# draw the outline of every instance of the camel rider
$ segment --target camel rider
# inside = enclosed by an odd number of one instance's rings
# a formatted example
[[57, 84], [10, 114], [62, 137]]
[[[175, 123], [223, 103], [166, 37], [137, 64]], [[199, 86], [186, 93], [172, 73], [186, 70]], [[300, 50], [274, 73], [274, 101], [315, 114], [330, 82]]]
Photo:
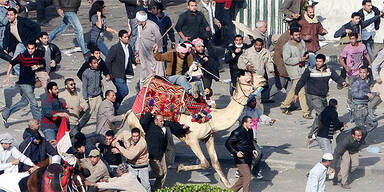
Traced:
[[[32, 172], [38, 168], [31, 160], [31, 159], [27, 157], [19, 151], [16, 147], [12, 146], [12, 145], [15, 141], [14, 137], [8, 133], [0, 134], [0, 174], [5, 173], [17, 173], [18, 171], [18, 164], [21, 162], [32, 167], [28, 171], [28, 172]], [[9, 162], [8, 161], [11, 157], [15, 160]]]
[[157, 61], [164, 61], [167, 63], [166, 74], [167, 78], [171, 83], [182, 86], [186, 91], [188, 93], [192, 94], [192, 87], [191, 85], [184, 74], [188, 71], [190, 65], [192, 64], [193, 60], [193, 56], [190, 54], [188, 54], [188, 48], [183, 46], [179, 44], [176, 49], [177, 50], [171, 50], [164, 53], [159, 53], [158, 50], [158, 46], [156, 43], [153, 48], [154, 56]]
[[[19, 145], [19, 150], [24, 152], [24, 155], [31, 159], [32, 162], [36, 164], [43, 161], [49, 157], [49, 156], [53, 156], [58, 155], [58, 153], [53, 147], [45, 138], [41, 136], [39, 132], [33, 132], [33, 135], [25, 138], [23, 142]], [[18, 167], [23, 171], [27, 171], [30, 167], [23, 163]]]

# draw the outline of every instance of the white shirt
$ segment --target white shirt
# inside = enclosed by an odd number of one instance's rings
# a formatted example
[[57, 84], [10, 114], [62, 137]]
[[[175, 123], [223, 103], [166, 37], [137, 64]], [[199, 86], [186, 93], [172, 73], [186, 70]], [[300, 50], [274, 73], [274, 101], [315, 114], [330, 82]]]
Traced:
[[[373, 39], [375, 35], [375, 31], [374, 22], [364, 28], [363, 30], [362, 28], [362, 40], [367, 40], [372, 36]], [[374, 17], [375, 15], [373, 11], [372, 11], [369, 13], [364, 10], [363, 11], [364, 15], [364, 19], [367, 20], [368, 20]]]
[[161, 128], [165, 136], [166, 132], [166, 127], [163, 127]]
[[125, 69], [127, 69], [129, 58], [130, 54], [129, 53], [128, 44], [125, 45], [124, 43], [120, 42], [123, 48], [125, 55]]
[[12, 165], [12, 162], [7, 162], [10, 157], [13, 157], [13, 159], [18, 159], [23, 163], [30, 166], [34, 166], [34, 164], [31, 160], [31, 159], [27, 157], [23, 154], [16, 148], [12, 146], [11, 146], [9, 150], [4, 150], [2, 146], [0, 144], [0, 171], [4, 171], [4, 173], [12, 173], [16, 172], [17, 174], [18, 170], [17, 165]]
[[328, 169], [322, 164], [319, 162], [310, 170], [305, 192], [325, 192], [325, 183], [327, 172]]

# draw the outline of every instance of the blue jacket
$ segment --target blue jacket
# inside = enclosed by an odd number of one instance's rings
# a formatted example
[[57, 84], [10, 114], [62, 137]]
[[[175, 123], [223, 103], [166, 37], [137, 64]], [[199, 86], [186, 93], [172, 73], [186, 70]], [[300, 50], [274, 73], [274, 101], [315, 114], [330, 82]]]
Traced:
[[[371, 79], [363, 80], [359, 77], [354, 81], [352, 82], [351, 87], [351, 95], [353, 100], [360, 101], [364, 101], [368, 102], [369, 100], [368, 96], [367, 94], [372, 92], [369, 90], [372, 83]], [[373, 94], [375, 95], [375, 93], [372, 93]]]

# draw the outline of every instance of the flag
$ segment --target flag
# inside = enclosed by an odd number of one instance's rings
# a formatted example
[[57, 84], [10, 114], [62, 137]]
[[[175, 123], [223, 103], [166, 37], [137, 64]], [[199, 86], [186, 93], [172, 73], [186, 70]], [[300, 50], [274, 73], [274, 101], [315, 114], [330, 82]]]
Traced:
[[57, 143], [57, 150], [62, 159], [67, 162], [71, 165], [74, 166], [76, 163], [76, 159], [74, 155], [65, 153], [67, 152], [67, 151], [72, 145], [70, 138], [69, 133], [67, 122], [67, 119], [64, 117], [60, 117], [62, 118], [61, 121], [58, 131], [56, 139]]

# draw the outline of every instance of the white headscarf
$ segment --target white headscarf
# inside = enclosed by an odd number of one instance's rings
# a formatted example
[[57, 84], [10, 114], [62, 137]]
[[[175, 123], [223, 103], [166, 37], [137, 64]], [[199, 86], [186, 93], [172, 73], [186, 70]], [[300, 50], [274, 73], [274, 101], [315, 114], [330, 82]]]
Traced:
[[0, 143], [10, 144], [14, 142], [15, 142], [15, 140], [13, 136], [9, 133], [8, 132], [0, 135]]

